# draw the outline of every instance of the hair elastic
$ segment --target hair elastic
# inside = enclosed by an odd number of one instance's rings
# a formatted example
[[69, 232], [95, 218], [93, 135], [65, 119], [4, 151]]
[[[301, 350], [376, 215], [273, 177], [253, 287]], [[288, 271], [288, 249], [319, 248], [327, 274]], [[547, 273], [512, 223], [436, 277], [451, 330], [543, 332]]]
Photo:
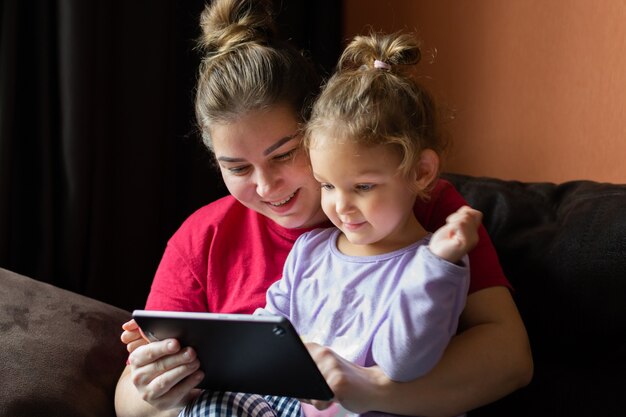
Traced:
[[378, 69], [391, 70], [391, 65], [383, 61], [377, 60], [378, 59], [374, 60], [374, 67]]

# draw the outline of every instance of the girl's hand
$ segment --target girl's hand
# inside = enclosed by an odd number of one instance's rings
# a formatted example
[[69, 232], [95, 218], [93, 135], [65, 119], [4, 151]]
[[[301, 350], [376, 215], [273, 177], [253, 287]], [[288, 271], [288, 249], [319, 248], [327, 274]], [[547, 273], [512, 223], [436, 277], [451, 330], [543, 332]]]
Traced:
[[[356, 365], [346, 360], [329, 348], [315, 343], [306, 343], [306, 346], [328, 384], [335, 395], [333, 401], [339, 402], [347, 410], [357, 413], [362, 413], [373, 410], [372, 402], [376, 397], [376, 383], [378, 378], [387, 378], [377, 367], [367, 368]], [[309, 402], [318, 409], [323, 410], [330, 406], [331, 402], [312, 400]]]
[[429, 247], [432, 253], [452, 263], [457, 263], [470, 251], [477, 245], [479, 239], [478, 230], [482, 220], [482, 213], [467, 206], [464, 206], [446, 218], [446, 224], [437, 230], [433, 235], [430, 242]]
[[130, 371], [130, 378], [140, 397], [158, 410], [166, 410], [174, 408], [183, 408], [187, 403], [200, 394], [201, 390], [195, 388], [204, 376], [194, 350], [190, 347], [182, 348], [177, 340], [169, 339], [150, 343], [141, 332], [135, 321], [131, 320], [122, 326], [124, 330], [120, 339], [127, 345], [127, 349], [130, 353], [128, 362]]

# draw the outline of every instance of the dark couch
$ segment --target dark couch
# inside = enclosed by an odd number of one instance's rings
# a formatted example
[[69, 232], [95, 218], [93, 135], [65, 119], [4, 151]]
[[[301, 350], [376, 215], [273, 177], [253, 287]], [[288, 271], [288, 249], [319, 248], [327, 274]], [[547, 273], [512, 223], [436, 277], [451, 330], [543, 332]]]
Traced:
[[471, 416], [583, 416], [605, 417], [626, 415], [626, 186], [582, 181], [569, 182], [559, 185], [547, 183], [524, 183], [456, 175], [448, 177], [471, 204], [484, 213], [484, 223], [494, 243], [506, 274], [515, 288], [514, 297], [528, 330], [535, 366], [534, 378], [528, 386], [493, 404], [471, 413]]
[[[471, 412], [469, 416], [538, 416], [597, 417], [624, 416], [626, 407], [626, 186], [580, 181], [557, 185], [545, 183], [524, 183], [486, 178], [447, 175], [469, 202], [484, 213], [484, 223], [491, 235], [506, 273], [515, 288], [514, 296], [528, 329], [535, 361], [534, 379], [528, 386], [493, 404]], [[130, 316], [127, 312], [91, 299], [56, 288], [4, 270], [0, 270], [0, 363], [3, 367], [0, 382], [0, 417], [114, 416], [113, 399], [115, 385], [127, 354], [119, 341], [120, 325]]]

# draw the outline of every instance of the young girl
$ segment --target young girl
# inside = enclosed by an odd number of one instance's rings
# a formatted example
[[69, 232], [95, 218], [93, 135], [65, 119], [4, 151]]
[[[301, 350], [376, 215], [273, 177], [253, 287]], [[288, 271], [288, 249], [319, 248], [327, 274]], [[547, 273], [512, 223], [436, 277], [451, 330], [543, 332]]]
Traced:
[[[328, 347], [345, 359], [361, 366], [378, 366], [394, 381], [409, 381], [424, 375], [436, 365], [457, 329], [459, 317], [464, 307], [469, 286], [468, 252], [477, 244], [481, 213], [465, 206], [449, 217], [446, 224], [431, 236], [419, 222], [412, 210], [417, 198], [425, 199], [438, 174], [439, 163], [438, 152], [442, 149], [431, 97], [404, 72], [420, 58], [419, 48], [414, 38], [408, 35], [358, 37], [345, 49], [336, 74], [330, 79], [316, 103], [304, 139], [310, 158], [313, 175], [322, 188], [321, 203], [324, 212], [337, 228], [316, 229], [299, 237], [286, 261], [282, 279], [268, 288], [266, 308], [257, 310], [256, 314], [275, 314], [288, 317], [304, 340]], [[279, 415], [298, 415], [299, 410], [291, 400], [265, 397]], [[192, 411], [207, 406], [215, 396], [209, 393], [187, 411], [189, 415], [209, 415]]]
[[313, 175], [320, 184], [322, 210], [337, 228], [318, 229], [300, 236], [287, 259], [282, 279], [271, 286], [267, 295], [267, 307], [258, 310], [288, 317], [305, 340], [329, 347], [344, 358], [362, 366], [378, 365], [393, 381], [408, 381], [421, 377], [435, 366], [457, 329], [458, 319], [464, 307], [469, 284], [468, 253], [477, 243], [481, 214], [465, 205], [449, 217], [446, 224], [431, 236], [416, 218], [413, 209], [417, 199], [426, 200], [439, 172], [439, 154], [443, 148], [432, 98], [408, 73], [420, 58], [419, 46], [411, 35], [359, 35], [345, 49], [336, 72], [326, 85], [314, 106], [304, 139], [310, 158]]
[[304, 144], [309, 152], [313, 174], [322, 189], [321, 206], [337, 229], [319, 229], [300, 236], [286, 262], [283, 278], [268, 290], [266, 311], [288, 317], [305, 339], [329, 347], [346, 359], [363, 366], [378, 365], [393, 381], [408, 381], [423, 376], [438, 362], [457, 328], [458, 320], [465, 303], [469, 280], [467, 254], [477, 242], [481, 213], [466, 207], [459, 209], [432, 237], [416, 219], [413, 209], [416, 199], [426, 199], [439, 171], [439, 154], [443, 148], [436, 121], [435, 106], [429, 94], [407, 74], [411, 66], [420, 60], [418, 43], [409, 35], [372, 35], [368, 37], [356, 37], [343, 53], [336, 73], [328, 82], [316, 103], [306, 131]]
[[[267, 288], [282, 276], [284, 262], [296, 239], [305, 232], [332, 225], [320, 207], [320, 187], [311, 174], [308, 155], [299, 149], [301, 126], [309, 119], [309, 102], [317, 93], [319, 84], [304, 56], [275, 34], [270, 0], [213, 0], [205, 9], [201, 17], [203, 56], [196, 91], [196, 115], [204, 142], [213, 154], [230, 195], [200, 208], [187, 219], [169, 241], [155, 275], [145, 308], [154, 310], [250, 313], [265, 305]], [[407, 382], [396, 382], [386, 377], [379, 367], [362, 367], [344, 360], [329, 349], [310, 344], [310, 350], [338, 399], [348, 408], [356, 411], [377, 410], [407, 415], [456, 414], [494, 400], [527, 383], [533, 368], [526, 332], [485, 229], [481, 225], [479, 242], [469, 255], [471, 266], [470, 288], [457, 335], [435, 368], [423, 377]], [[144, 416], [175, 416], [200, 393], [195, 387], [203, 377], [202, 367], [193, 349], [172, 339], [145, 344], [134, 321], [123, 325], [122, 341], [128, 345], [129, 362], [118, 382], [115, 398], [116, 414], [121, 417]], [[432, 188], [429, 200], [417, 199], [414, 209], [417, 218], [427, 231], [434, 231], [446, 223], [446, 218], [466, 203], [450, 183], [437, 179]]]

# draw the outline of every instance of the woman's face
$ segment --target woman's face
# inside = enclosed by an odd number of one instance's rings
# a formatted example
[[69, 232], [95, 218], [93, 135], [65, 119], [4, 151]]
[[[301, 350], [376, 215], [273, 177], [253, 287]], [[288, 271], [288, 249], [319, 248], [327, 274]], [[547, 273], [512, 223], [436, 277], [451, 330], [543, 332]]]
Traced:
[[270, 218], [280, 225], [287, 228], [297, 228], [314, 226], [326, 220], [320, 204], [320, 187], [313, 177], [306, 152], [300, 148], [299, 124], [292, 110], [286, 106], [277, 106], [266, 110], [258, 110], [247, 113], [232, 123], [216, 124], [211, 129], [214, 153], [219, 165], [225, 184], [232, 195], [245, 206]]

